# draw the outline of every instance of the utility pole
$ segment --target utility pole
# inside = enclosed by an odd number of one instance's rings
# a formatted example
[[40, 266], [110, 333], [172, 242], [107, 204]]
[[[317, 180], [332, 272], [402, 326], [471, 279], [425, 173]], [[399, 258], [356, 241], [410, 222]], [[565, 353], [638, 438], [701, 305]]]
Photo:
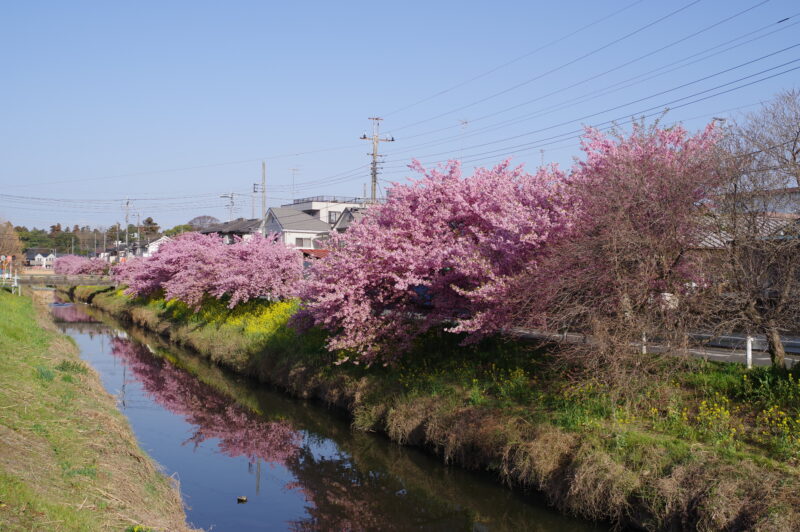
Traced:
[[141, 234], [140, 213], [137, 212], [136, 215], [137, 219], [136, 232], [136, 243], [137, 251], [140, 250], [141, 242]]
[[231, 193], [227, 194], [220, 195], [221, 198], [225, 198], [229, 199], [229, 204], [228, 202], [227, 206], [229, 210], [229, 221], [232, 221], [233, 219], [234, 201], [235, 195], [232, 191]]
[[378, 151], [379, 142], [391, 142], [395, 140], [394, 137], [387, 137], [381, 138], [379, 135], [379, 124], [383, 119], [379, 117], [369, 117], [369, 120], [373, 120], [373, 133], [371, 137], [367, 137], [365, 133], [359, 138], [362, 140], [371, 140], [373, 145], [371, 169], [371, 202], [376, 203], [377, 189], [378, 161], [379, 154]]
[[129, 249], [129, 215], [130, 201], [128, 198], [125, 203], [125, 220], [126, 224], [125, 233], [126, 238], [125, 245], [125, 252], [127, 257]]
[[255, 218], [255, 194], [259, 192], [261, 193], [261, 214], [260, 216], [263, 222], [266, 216], [266, 164], [262, 160], [262, 177], [261, 184], [253, 183], [253, 187], [252, 218]]

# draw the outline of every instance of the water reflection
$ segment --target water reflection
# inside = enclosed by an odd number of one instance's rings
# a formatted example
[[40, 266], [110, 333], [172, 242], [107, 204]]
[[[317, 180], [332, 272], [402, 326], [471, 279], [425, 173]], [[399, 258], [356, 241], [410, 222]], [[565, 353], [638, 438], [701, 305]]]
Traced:
[[111, 341], [112, 354], [123, 360], [144, 389], [157, 403], [171, 412], [180, 415], [196, 429], [188, 441], [196, 446], [211, 438], [219, 439], [219, 450], [231, 457], [244, 456], [254, 463], [257, 458], [270, 463], [283, 464], [297, 455], [304, 436], [285, 421], [270, 421], [251, 412], [222, 395], [213, 388], [163, 359], [154, 357], [147, 347], [126, 338], [114, 337]]
[[112, 354], [123, 360], [133, 376], [159, 405], [182, 417], [194, 427], [194, 433], [185, 443], [199, 444], [211, 438], [218, 438], [218, 449], [230, 457], [244, 456], [260, 468], [259, 460], [271, 464], [282, 464], [292, 472], [296, 480], [284, 486], [299, 491], [305, 497], [308, 516], [289, 523], [290, 529], [302, 531], [323, 530], [388, 530], [427, 529], [467, 530], [471, 527], [467, 512], [444, 508], [442, 502], [416, 490], [409, 492], [400, 480], [384, 472], [356, 469], [350, 456], [333, 447], [326, 439], [303, 434], [285, 420], [271, 421], [244, 408], [201, 381], [162, 358], [156, 358], [147, 347], [128, 338], [114, 337], [111, 341]]
[[[591, 525], [565, 517], [531, 501], [530, 497], [504, 489], [495, 483], [458, 469], [443, 466], [438, 460], [413, 449], [397, 446], [378, 436], [351, 431], [347, 422], [328, 409], [286, 397], [231, 374], [142, 330], [118, 324], [93, 309], [75, 308], [107, 323], [89, 331], [89, 324], [63, 326], [76, 338], [86, 357], [101, 374], [110, 392], [121, 394], [134, 430], [147, 451], [164, 465], [168, 474], [178, 473], [181, 489], [190, 506], [187, 512], [192, 525], [217, 530], [432, 530], [595, 530]], [[236, 495], [250, 495], [248, 504], [236, 505]]]
[[98, 323], [99, 321], [88, 314], [82, 308], [71, 303], [66, 303], [57, 301], [50, 305], [50, 310], [55, 322], [66, 323]]

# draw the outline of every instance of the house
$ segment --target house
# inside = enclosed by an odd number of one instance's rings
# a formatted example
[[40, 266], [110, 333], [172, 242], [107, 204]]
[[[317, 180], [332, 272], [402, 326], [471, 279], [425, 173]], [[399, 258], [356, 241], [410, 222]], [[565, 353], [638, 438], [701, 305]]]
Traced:
[[280, 207], [304, 212], [328, 224], [330, 228], [335, 224], [345, 209], [350, 208], [365, 207], [367, 203], [366, 198], [333, 196], [315, 196], [295, 200], [290, 204], [283, 205]]
[[366, 207], [346, 207], [342, 213], [333, 225], [332, 230], [343, 234], [349, 227], [362, 219], [366, 212]]
[[105, 250], [98, 254], [98, 257], [110, 264], [122, 263], [131, 258], [144, 256], [146, 249], [145, 245], [134, 242], [130, 242], [127, 244], [123, 241], [115, 241], [113, 246], [105, 248]]
[[[739, 222], [749, 224], [745, 231], [750, 235], [760, 239], [782, 238], [797, 234], [800, 223], [800, 219], [797, 215], [771, 212], [761, 214], [747, 219], [747, 222]], [[731, 244], [733, 236], [719, 220], [709, 220], [706, 227], [700, 234], [692, 250], [711, 251], [721, 251]]]
[[52, 268], [54, 261], [59, 255], [51, 248], [29, 248], [25, 250], [24, 257], [24, 262], [26, 266], [48, 268]]
[[172, 240], [172, 238], [168, 236], [162, 236], [156, 240], [147, 244], [143, 254], [144, 257], [148, 257], [156, 253], [161, 245]]
[[199, 232], [203, 234], [209, 234], [216, 233], [220, 235], [227, 244], [232, 244], [235, 240], [235, 236], [247, 241], [255, 233], [259, 232], [263, 221], [259, 218], [251, 219], [239, 218], [228, 222], [210, 225]]
[[303, 211], [285, 207], [273, 207], [268, 210], [264, 226], [265, 234], [273, 233], [279, 235], [279, 239], [286, 245], [302, 249], [317, 249], [325, 247], [324, 240], [330, 232], [331, 225], [316, 216]]

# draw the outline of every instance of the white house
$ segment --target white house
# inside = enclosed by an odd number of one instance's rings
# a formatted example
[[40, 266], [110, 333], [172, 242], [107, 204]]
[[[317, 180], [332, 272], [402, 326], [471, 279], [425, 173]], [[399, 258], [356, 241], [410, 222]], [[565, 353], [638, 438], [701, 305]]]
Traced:
[[331, 225], [316, 217], [303, 211], [285, 207], [275, 207], [268, 210], [264, 226], [266, 234], [274, 233], [279, 235], [280, 240], [287, 245], [302, 249], [317, 249], [325, 247], [323, 243], [324, 238], [330, 233]]
[[291, 204], [282, 205], [281, 207], [304, 212], [328, 224], [330, 228], [335, 224], [343, 212], [348, 208], [362, 207], [366, 206], [367, 202], [365, 198], [330, 196], [315, 196], [313, 197], [303, 198], [294, 200]]
[[52, 268], [55, 260], [57, 256], [52, 249], [44, 248], [30, 248], [25, 251], [25, 261], [28, 266], [42, 267], [45, 268]]
[[142, 256], [147, 257], [151, 256], [158, 251], [159, 247], [165, 243], [173, 239], [168, 236], [162, 236], [156, 240], [147, 244], [146, 248]]

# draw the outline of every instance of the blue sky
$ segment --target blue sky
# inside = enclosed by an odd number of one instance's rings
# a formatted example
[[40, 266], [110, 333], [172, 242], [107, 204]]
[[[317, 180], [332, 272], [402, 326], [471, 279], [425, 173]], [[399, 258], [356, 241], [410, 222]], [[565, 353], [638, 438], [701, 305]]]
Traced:
[[380, 147], [385, 156], [381, 188], [412, 174], [404, 166], [415, 156], [427, 164], [463, 157], [465, 170], [496, 163], [509, 156], [533, 169], [543, 160], [568, 166], [579, 153], [575, 129], [672, 107], [664, 120], [697, 129], [714, 116], [738, 116], [785, 88], [800, 87], [800, 50], [800, 6], [795, 0], [749, 1], [688, 0], [669, 2], [623, 0], [619, 2], [177, 2], [6, 2], [0, 21], [0, 217], [19, 225], [45, 227], [54, 223], [108, 226], [124, 219], [122, 200], [132, 198], [132, 210], [169, 228], [202, 213], [227, 219], [224, 193], [236, 192], [236, 216], [251, 216], [251, 184], [260, 181], [260, 159], [268, 161], [268, 205], [284, 204], [289, 198], [323, 194], [360, 195], [369, 178], [369, 144], [357, 138], [372, 127], [366, 117], [383, 116], [382, 132], [397, 139]]

